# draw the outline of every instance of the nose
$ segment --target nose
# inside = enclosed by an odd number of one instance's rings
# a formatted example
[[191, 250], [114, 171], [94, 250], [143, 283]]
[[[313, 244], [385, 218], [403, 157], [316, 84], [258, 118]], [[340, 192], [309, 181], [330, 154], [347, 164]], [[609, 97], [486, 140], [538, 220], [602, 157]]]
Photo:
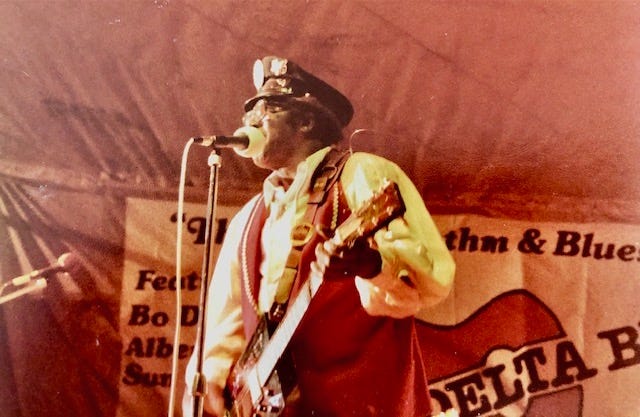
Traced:
[[259, 117], [259, 115], [257, 115], [255, 111], [251, 110], [249, 112], [245, 113], [245, 114], [242, 119], [243, 125], [249, 127], [254, 127], [258, 128], [262, 126], [263, 122], [263, 117]]

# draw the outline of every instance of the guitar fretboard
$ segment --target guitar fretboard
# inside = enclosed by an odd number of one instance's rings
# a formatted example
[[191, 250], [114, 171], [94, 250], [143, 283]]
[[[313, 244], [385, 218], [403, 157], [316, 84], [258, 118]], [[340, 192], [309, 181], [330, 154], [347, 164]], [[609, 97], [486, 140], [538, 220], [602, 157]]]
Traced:
[[257, 362], [255, 368], [259, 379], [263, 382], [267, 380], [275, 368], [278, 361], [286, 349], [288, 344], [307, 310], [315, 292], [312, 291], [311, 279], [308, 279], [301, 288], [293, 303], [288, 308], [286, 314], [273, 334]]

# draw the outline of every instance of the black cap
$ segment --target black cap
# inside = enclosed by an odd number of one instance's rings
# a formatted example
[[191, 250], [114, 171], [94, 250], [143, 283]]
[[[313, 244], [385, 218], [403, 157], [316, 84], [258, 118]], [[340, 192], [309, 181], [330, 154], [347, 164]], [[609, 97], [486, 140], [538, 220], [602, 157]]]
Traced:
[[254, 84], [257, 90], [257, 94], [245, 102], [245, 111], [251, 110], [257, 101], [262, 98], [275, 97], [291, 97], [307, 99], [310, 104], [317, 104], [332, 113], [340, 124], [344, 127], [349, 123], [353, 115], [353, 108], [349, 100], [341, 93], [330, 85], [309, 73], [290, 60], [273, 56], [267, 56], [255, 62], [253, 73]]

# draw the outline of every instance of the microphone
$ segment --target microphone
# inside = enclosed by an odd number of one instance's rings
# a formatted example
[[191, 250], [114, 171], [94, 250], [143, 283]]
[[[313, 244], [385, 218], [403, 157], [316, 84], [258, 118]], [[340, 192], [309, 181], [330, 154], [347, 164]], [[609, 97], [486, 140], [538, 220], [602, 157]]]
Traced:
[[193, 138], [195, 143], [207, 147], [212, 146], [222, 148], [239, 148], [243, 149], [249, 146], [250, 142], [248, 136], [241, 135], [239, 136], [226, 136], [215, 135], [211, 136], [207, 136], [197, 137]]
[[236, 130], [232, 136], [217, 135], [196, 137], [192, 138], [195, 143], [205, 147], [224, 148], [233, 148], [236, 153], [243, 157], [250, 158], [256, 156], [262, 152], [266, 143], [266, 138], [260, 130], [252, 126], [245, 126]]
[[17, 287], [27, 284], [35, 280], [37, 281], [43, 278], [48, 279], [50, 275], [60, 272], [65, 272], [77, 269], [81, 267], [81, 261], [77, 256], [71, 253], [65, 253], [59, 257], [55, 263], [45, 268], [39, 269], [12, 279], [8, 284]]

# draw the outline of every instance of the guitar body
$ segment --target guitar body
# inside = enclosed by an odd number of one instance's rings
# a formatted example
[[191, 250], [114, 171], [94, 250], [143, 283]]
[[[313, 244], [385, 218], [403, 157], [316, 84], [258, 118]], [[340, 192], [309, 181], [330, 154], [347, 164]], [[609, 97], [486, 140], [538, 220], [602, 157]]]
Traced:
[[295, 387], [295, 370], [289, 354], [285, 352], [278, 362], [272, 373], [257, 388], [256, 383], [256, 365], [270, 339], [272, 332], [267, 318], [263, 316], [245, 350], [231, 370], [228, 380], [225, 394], [228, 408], [226, 417], [276, 417], [281, 415], [285, 405], [285, 400]]

